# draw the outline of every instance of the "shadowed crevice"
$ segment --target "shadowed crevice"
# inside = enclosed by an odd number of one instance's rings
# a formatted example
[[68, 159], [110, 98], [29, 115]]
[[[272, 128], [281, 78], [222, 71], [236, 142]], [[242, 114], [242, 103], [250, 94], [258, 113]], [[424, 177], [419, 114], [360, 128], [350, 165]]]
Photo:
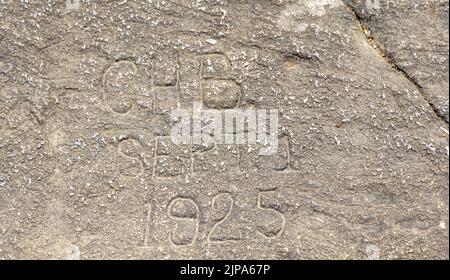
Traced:
[[448, 124], [448, 120], [447, 120], [445, 115], [440, 112], [436, 105], [429, 100], [428, 95], [420, 84], [406, 71], [399, 66], [392, 57], [387, 54], [381, 47], [376, 44], [376, 39], [372, 36], [367, 35], [370, 34], [374, 34], [370, 30], [364, 23], [361, 17], [357, 12], [352, 5], [345, 0], [341, 0], [344, 4], [350, 11], [354, 16], [360, 26], [360, 30], [361, 30], [369, 45], [373, 46], [390, 66], [399, 72], [408, 80], [412, 83], [421, 94], [424, 99], [429, 105], [431, 107], [437, 118]]

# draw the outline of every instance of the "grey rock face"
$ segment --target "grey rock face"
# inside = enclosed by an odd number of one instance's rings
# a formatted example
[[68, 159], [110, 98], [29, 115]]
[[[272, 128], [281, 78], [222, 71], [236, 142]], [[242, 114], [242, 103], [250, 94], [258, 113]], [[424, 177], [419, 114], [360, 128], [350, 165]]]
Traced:
[[391, 1], [373, 1], [352, 0], [347, 2], [357, 15], [366, 29], [366, 33], [382, 51], [383, 55], [410, 79], [419, 89], [438, 115], [445, 119], [448, 124], [449, 60], [448, 61], [449, 40], [449, 2], [444, 0], [410, 1], [403, 0]]
[[[89, 1], [54, 1], [0, 1], [0, 242], [0, 259], [108, 259], [113, 258], [142, 259], [235, 259], [448, 259], [449, 168], [448, 111], [448, 1], [239, 0]], [[274, 155], [259, 155], [253, 145], [175, 145], [169, 136], [173, 123], [169, 113], [176, 108], [192, 109], [193, 101], [215, 109], [279, 109], [279, 147]]]

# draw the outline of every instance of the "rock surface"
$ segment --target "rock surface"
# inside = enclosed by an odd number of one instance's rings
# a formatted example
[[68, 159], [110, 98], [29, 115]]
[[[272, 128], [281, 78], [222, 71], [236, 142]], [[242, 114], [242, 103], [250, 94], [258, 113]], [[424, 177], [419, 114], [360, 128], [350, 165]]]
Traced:
[[[210, 0], [62, 1], [24, 1], [2, 0], [0, 4], [0, 253], [0, 259], [191, 259], [449, 259], [449, 232], [448, 45], [448, 1], [320, 0]], [[279, 109], [279, 149], [275, 155], [259, 156], [250, 145], [175, 146], [169, 137], [172, 124], [168, 114], [175, 108], [191, 108], [194, 100], [218, 109], [237, 108]]]

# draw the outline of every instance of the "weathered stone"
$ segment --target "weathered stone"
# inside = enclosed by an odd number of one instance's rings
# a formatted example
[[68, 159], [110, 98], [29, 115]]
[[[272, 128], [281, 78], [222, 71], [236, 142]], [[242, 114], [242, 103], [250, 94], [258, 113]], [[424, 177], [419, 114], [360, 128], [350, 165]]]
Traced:
[[[321, 0], [77, 1], [79, 5], [65, 5], [65, 1], [7, 1], [0, 3], [0, 259], [160, 259], [198, 258], [217, 259], [449, 259], [448, 29], [448, 1]], [[173, 109], [192, 109], [192, 101], [211, 109], [279, 109], [278, 152], [271, 155], [258, 155], [258, 144], [203, 144], [175, 145], [170, 139]]]

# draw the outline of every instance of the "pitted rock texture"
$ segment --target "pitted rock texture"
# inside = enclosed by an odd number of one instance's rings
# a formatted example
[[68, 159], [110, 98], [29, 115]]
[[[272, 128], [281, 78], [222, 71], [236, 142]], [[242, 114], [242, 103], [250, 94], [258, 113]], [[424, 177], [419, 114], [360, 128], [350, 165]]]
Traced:
[[419, 89], [438, 115], [442, 117], [448, 123], [449, 117], [448, 100], [449, 84], [449, 62], [448, 57], [449, 43], [449, 5], [447, 0], [419, 0], [411, 1], [401, 0], [391, 1], [371, 0], [367, 1], [357, 0], [347, 0], [349, 7], [353, 10], [365, 28], [364, 32], [380, 49], [383, 55], [410, 79]]
[[[2, 0], [0, 4], [0, 242], [0, 259], [423, 259], [448, 259], [449, 193], [448, 85], [448, 1], [235, 0], [37, 1]], [[279, 148], [275, 155], [261, 156], [252, 145], [175, 145], [169, 136], [173, 124], [169, 113], [176, 108], [192, 109], [193, 101], [213, 109], [250, 108], [279, 110]]]

